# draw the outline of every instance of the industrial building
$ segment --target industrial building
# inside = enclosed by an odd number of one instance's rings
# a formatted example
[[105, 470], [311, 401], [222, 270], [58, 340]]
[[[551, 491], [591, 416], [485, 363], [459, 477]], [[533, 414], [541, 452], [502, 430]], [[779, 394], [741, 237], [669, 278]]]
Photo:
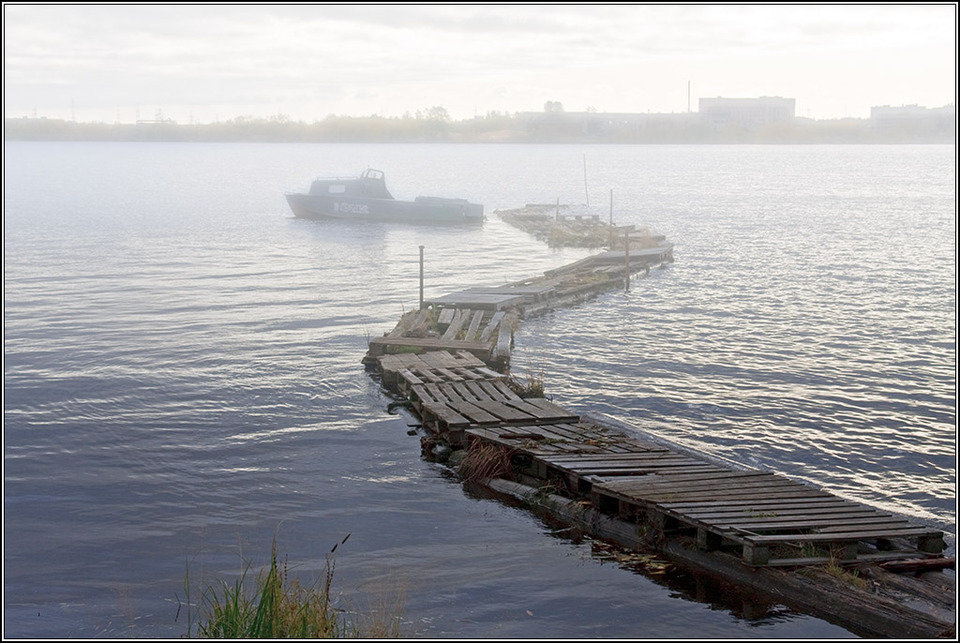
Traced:
[[795, 98], [769, 97], [747, 98], [699, 98], [699, 114], [703, 123], [715, 129], [724, 129], [732, 127], [753, 130], [775, 123], [791, 122], [795, 117]]

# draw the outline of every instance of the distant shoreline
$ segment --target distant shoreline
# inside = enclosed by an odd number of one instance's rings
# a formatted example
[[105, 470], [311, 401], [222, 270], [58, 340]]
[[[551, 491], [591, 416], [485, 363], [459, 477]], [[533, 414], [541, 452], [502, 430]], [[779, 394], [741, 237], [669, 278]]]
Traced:
[[611, 142], [582, 140], [560, 141], [468, 141], [418, 140], [349, 140], [327, 141], [295, 140], [167, 140], [145, 139], [114, 140], [110, 139], [38, 138], [18, 138], [4, 137], [3, 143], [114, 143], [118, 144], [145, 143], [226, 144], [249, 144], [253, 143], [271, 145], [296, 144], [323, 145], [488, 145], [492, 146], [505, 145], [558, 145], [643, 146], [754, 146], [758, 147], [797, 146], [842, 146], [846, 145], [881, 146], [903, 146], [912, 145], [935, 146], [955, 146], [957, 141], [897, 141], [893, 142], [829, 141], [793, 142], [712, 142], [703, 141], [683, 142]]
[[776, 123], [753, 129], [730, 127], [719, 129], [692, 122], [685, 126], [657, 125], [630, 129], [613, 127], [601, 132], [585, 132], [566, 123], [553, 126], [531, 125], [517, 118], [504, 115], [494, 115], [460, 122], [439, 118], [330, 117], [310, 123], [277, 117], [266, 119], [239, 118], [223, 122], [203, 124], [181, 124], [171, 121], [143, 121], [136, 123], [87, 123], [45, 118], [7, 118], [4, 122], [4, 141], [165, 142], [229, 143], [234, 142], [288, 143], [471, 144], [625, 144], [708, 145], [743, 144], [754, 145], [895, 144], [956, 144], [955, 126], [932, 130], [906, 124], [892, 128], [880, 128], [868, 119], [841, 119], [833, 121], [816, 121], [805, 119]]

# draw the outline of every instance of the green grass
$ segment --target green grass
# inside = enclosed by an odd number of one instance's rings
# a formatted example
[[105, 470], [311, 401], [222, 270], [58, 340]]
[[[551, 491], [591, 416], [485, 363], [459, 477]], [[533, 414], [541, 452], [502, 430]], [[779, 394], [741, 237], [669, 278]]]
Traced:
[[[333, 606], [331, 594], [335, 566], [333, 556], [337, 547], [349, 538], [349, 533], [327, 556], [324, 572], [312, 585], [304, 586], [296, 579], [290, 577], [286, 560], [280, 565], [275, 541], [272, 546], [269, 568], [256, 576], [251, 589], [250, 564], [246, 564], [240, 578], [232, 584], [222, 581], [205, 589], [200, 600], [200, 616], [195, 633], [192, 621], [188, 616], [188, 637], [213, 638], [345, 638], [398, 637], [400, 628], [400, 605], [391, 614], [386, 610], [350, 621], [345, 612]], [[188, 601], [189, 605], [189, 573], [187, 577]]]
[[544, 398], [544, 386], [542, 374], [536, 376], [530, 375], [525, 383], [514, 376], [507, 380], [508, 386], [520, 397], [524, 399], [529, 398]]
[[830, 562], [824, 566], [824, 571], [835, 578], [863, 590], [868, 589], [868, 583], [865, 579], [860, 577], [858, 570], [850, 570], [841, 566], [835, 559], [831, 558]]

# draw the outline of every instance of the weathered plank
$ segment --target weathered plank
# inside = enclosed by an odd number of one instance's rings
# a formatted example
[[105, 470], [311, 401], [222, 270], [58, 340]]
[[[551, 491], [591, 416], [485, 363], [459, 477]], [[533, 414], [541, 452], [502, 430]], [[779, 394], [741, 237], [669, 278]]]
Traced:
[[523, 399], [525, 403], [538, 407], [549, 416], [561, 418], [568, 418], [564, 421], [571, 421], [575, 422], [579, 419], [579, 415], [549, 401], [543, 398], [532, 397]]
[[412, 398], [415, 402], [438, 403], [443, 403], [433, 396], [424, 385], [415, 385], [411, 387], [410, 392]]
[[484, 379], [483, 376], [475, 372], [475, 369], [470, 368], [456, 367], [458, 368], [451, 369], [459, 375], [462, 379], [467, 380], [480, 380]]
[[662, 491], [633, 493], [628, 494], [650, 501], [658, 502], [685, 499], [692, 499], [729, 498], [733, 497], [746, 498], [752, 497], [757, 498], [770, 497], [783, 498], [806, 497], [830, 497], [827, 493], [822, 491], [802, 489], [797, 489], [790, 487], [783, 487], [764, 491], [749, 489], [739, 490], [733, 489], [716, 492], [710, 491], [675, 492], [675, 493]]
[[[750, 531], [793, 530], [829, 527], [852, 531], [863, 529], [894, 529], [899, 530], [913, 527], [905, 521], [900, 521], [878, 518], [866, 517], [862, 518], [842, 520], [840, 525], [834, 524], [833, 519], [807, 520], [783, 520], [779, 522], [759, 521], [723, 524], [724, 528], [748, 530]], [[717, 525], [711, 521], [710, 525]], [[828, 533], [823, 531], [818, 529], [822, 533]]]
[[415, 375], [408, 369], [404, 369], [399, 371], [399, 375], [403, 378], [407, 385], [420, 385], [424, 383], [422, 380]]
[[519, 295], [488, 293], [481, 293], [466, 291], [462, 291], [424, 300], [426, 305], [435, 305], [461, 307], [469, 307], [475, 309], [493, 310], [497, 311], [522, 304], [523, 297]]
[[484, 310], [477, 310], [474, 314], [464, 338], [467, 341], [475, 341], [478, 330], [484, 314]]
[[436, 400], [443, 403], [447, 403], [449, 399], [438, 385], [434, 384], [429, 384], [424, 387], [427, 392]]
[[446, 405], [433, 403], [424, 403], [422, 408], [424, 409], [426, 414], [433, 416], [448, 427], [465, 427], [470, 425], [470, 421], [466, 418], [460, 415]]
[[503, 311], [496, 311], [493, 315], [488, 323], [482, 331], [479, 341], [482, 343], [488, 341], [494, 331], [499, 325], [503, 319], [506, 313]]
[[475, 402], [477, 398], [467, 386], [466, 383], [457, 383], [449, 387], [451, 391], [456, 393], [460, 398], [471, 403]]
[[466, 321], [468, 316], [470, 313], [469, 308], [464, 310], [457, 310], [452, 321], [442, 336], [441, 339], [445, 341], [455, 340], [461, 328]]
[[453, 319], [455, 314], [456, 310], [455, 308], [445, 307], [440, 312], [438, 318], [438, 325], [449, 325]]
[[445, 368], [436, 368], [435, 371], [440, 375], [447, 379], [446, 381], [458, 382], [463, 381], [464, 378], [453, 371], [449, 369]]
[[753, 476], [755, 477], [732, 478], [722, 478], [714, 480], [701, 480], [681, 482], [645, 482], [641, 479], [637, 479], [618, 484], [608, 485], [624, 493], [645, 493], [663, 491], [675, 492], [722, 491], [733, 489], [740, 489], [758, 491], [791, 488], [797, 487], [788, 481], [773, 479], [767, 476]]
[[455, 352], [459, 362], [464, 368], [473, 367], [481, 367], [484, 365], [483, 361], [479, 359], [471, 353], [466, 351], [459, 350]]
[[418, 368], [412, 368], [409, 370], [422, 380], [432, 383], [439, 383], [443, 381], [443, 379], [432, 371], [432, 369], [424, 367], [420, 367]]
[[555, 407], [551, 410], [547, 410], [538, 405], [531, 403], [529, 399], [525, 400], [515, 399], [503, 399], [502, 402], [507, 405], [518, 409], [536, 418], [540, 421], [548, 421], [552, 422], [563, 421], [576, 421], [579, 417], [559, 407]]
[[504, 317], [500, 324], [497, 339], [492, 354], [495, 359], [505, 360], [509, 357], [512, 339], [513, 338], [512, 321], [516, 317], [512, 314]]
[[482, 400], [495, 400], [496, 398], [492, 397], [482, 386], [481, 382], [469, 381], [471, 382], [465, 382], [465, 385], [476, 398]]
[[412, 311], [412, 310], [402, 315], [397, 325], [387, 336], [390, 337], [400, 337], [412, 326], [420, 311]]
[[692, 512], [698, 509], [710, 511], [739, 511], [746, 507], [806, 506], [806, 505], [861, 506], [831, 495], [827, 497], [823, 497], [788, 499], [720, 499], [705, 501], [690, 501], [661, 503], [664, 507]]
[[661, 504], [666, 510], [681, 513], [695, 519], [719, 523], [726, 521], [742, 520], [744, 517], [755, 516], [788, 517], [799, 516], [818, 516], [841, 515], [859, 512], [873, 514], [878, 513], [874, 508], [859, 506], [820, 504], [818, 505], [760, 505], [733, 511], [713, 511], [706, 509], [695, 511], [681, 509], [677, 511]]
[[450, 399], [447, 404], [459, 414], [469, 419], [471, 423], [482, 424], [499, 424], [502, 420], [476, 404], [462, 400], [454, 400]]
[[501, 380], [502, 381], [496, 381], [492, 384], [508, 399], [521, 399], [509, 386], [506, 382]]
[[511, 422], [535, 422], [536, 418], [520, 410], [502, 403], [489, 400], [491, 401], [476, 401], [477, 405], [500, 418], [502, 421]]
[[437, 338], [403, 337], [398, 338], [378, 337], [370, 339], [370, 346], [385, 349], [393, 347], [401, 347], [420, 348], [438, 350], [464, 350], [489, 352], [490, 347], [484, 343], [468, 342], [457, 340], [444, 340]]
[[756, 544], [769, 544], [795, 542], [835, 542], [855, 540], [866, 540], [880, 538], [915, 536], [924, 536], [939, 537], [943, 533], [925, 528], [909, 528], [911, 529], [887, 530], [870, 530], [828, 533], [790, 534], [757, 535], [744, 538]]

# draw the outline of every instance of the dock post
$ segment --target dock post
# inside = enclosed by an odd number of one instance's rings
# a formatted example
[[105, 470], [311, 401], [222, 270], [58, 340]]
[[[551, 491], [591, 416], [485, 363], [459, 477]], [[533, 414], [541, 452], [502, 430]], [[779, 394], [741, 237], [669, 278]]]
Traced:
[[630, 288], [630, 266], [629, 243], [629, 231], [625, 231], [624, 235], [625, 257], [625, 291], [629, 292]]
[[560, 200], [558, 195], [557, 199], [556, 208], [555, 221], [559, 221], [560, 220], [559, 211]]
[[423, 310], [424, 306], [424, 246], [420, 244], [419, 249], [419, 310]]

